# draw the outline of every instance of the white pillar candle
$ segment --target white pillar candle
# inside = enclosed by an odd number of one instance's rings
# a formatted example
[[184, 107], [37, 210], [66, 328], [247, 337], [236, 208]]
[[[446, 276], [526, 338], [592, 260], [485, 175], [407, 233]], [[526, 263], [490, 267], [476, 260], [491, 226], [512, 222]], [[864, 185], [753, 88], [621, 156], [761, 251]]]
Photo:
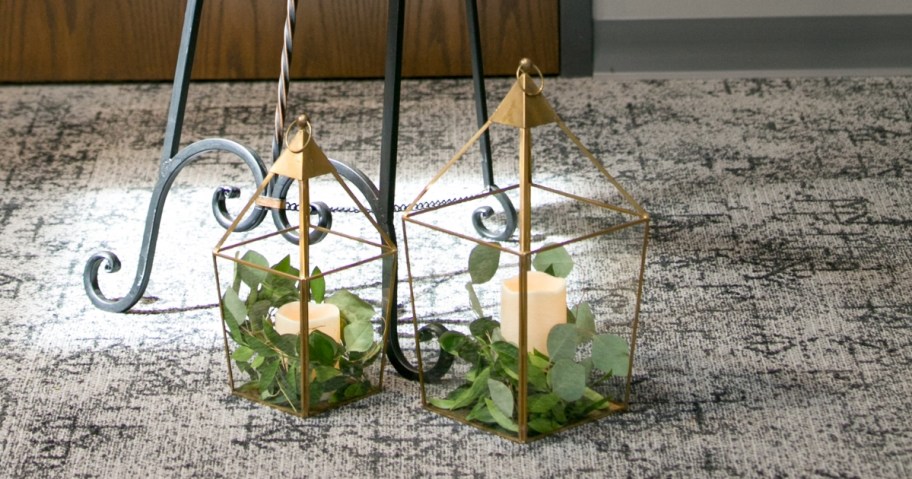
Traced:
[[[537, 350], [547, 355], [547, 336], [554, 325], [566, 323], [566, 280], [536, 271], [528, 271], [527, 276], [527, 351]], [[504, 281], [501, 290], [501, 335], [508, 341], [519, 345], [519, 276]]]
[[[335, 305], [327, 303], [318, 303], [309, 302], [308, 310], [309, 333], [317, 330], [331, 337], [337, 342], [341, 343], [341, 332], [340, 311]], [[275, 314], [275, 330], [280, 334], [300, 334], [300, 301], [295, 301], [281, 306]]]

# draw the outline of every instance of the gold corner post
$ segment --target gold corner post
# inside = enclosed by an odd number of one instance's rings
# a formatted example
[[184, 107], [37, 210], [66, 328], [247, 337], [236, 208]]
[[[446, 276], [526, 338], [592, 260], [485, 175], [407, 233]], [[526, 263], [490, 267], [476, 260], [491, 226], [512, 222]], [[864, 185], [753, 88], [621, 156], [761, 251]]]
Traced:
[[[531, 128], [536, 125], [529, 125], [528, 101], [521, 101], [521, 123], [519, 127], [519, 204], [519, 245], [520, 249], [519, 298], [518, 311], [519, 317], [518, 346], [520, 352], [528, 351], [528, 273], [531, 269], [531, 240], [532, 232], [531, 221], [532, 157], [532, 141]], [[520, 442], [526, 442], [528, 438], [528, 355], [521, 353], [519, 363], [518, 425]], [[540, 94], [544, 84], [543, 80], [534, 92], [529, 91], [530, 74], [535, 67], [530, 60], [523, 58], [520, 63], [517, 73], [524, 100], [528, 97]]]

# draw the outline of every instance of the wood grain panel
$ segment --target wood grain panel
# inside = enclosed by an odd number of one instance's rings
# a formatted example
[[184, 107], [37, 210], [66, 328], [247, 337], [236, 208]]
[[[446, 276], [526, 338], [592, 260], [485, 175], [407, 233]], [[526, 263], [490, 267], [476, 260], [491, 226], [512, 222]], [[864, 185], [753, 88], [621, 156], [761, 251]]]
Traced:
[[[169, 80], [173, 75], [186, 0], [2, 0], [0, 10], [0, 82], [69, 81]], [[387, 0], [301, 0], [299, 8], [292, 73], [296, 78], [361, 78], [382, 76], [385, 51]], [[194, 73], [196, 79], [244, 79], [273, 78], [278, 76], [285, 2], [276, 0], [208, 0], [203, 10]], [[559, 72], [558, 0], [480, 0], [479, 7], [486, 74], [512, 74], [520, 57], [532, 57], [547, 74]], [[412, 0], [407, 3], [403, 66], [405, 76], [458, 76], [470, 74], [464, 2], [456, 0]]]
[[147, 1], [103, 0], [63, 1], [53, 0], [2, 0], [0, 7], [0, 81], [57, 81], [159, 79], [173, 74], [181, 26], [165, 19], [174, 18], [178, 0]]

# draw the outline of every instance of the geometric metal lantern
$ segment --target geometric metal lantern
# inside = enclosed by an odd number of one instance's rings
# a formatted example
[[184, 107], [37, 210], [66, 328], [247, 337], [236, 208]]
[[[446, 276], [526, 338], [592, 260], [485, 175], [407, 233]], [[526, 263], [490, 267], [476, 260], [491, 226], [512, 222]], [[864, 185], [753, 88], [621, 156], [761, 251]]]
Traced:
[[[387, 328], [390, 304], [384, 304], [381, 286], [383, 263], [391, 261], [395, 278], [396, 248], [317, 145], [308, 119], [301, 115], [286, 133], [295, 125], [300, 129], [270, 169], [268, 175], [215, 247], [213, 251], [230, 387], [233, 394], [303, 417], [309, 416], [379, 392], [382, 388]], [[298, 225], [257, 237], [236, 231], [237, 225], [257, 208], [285, 208], [284, 200], [263, 196], [269, 185], [281, 176], [296, 180], [299, 205], [309, 205], [315, 188], [341, 202], [347, 197], [360, 215], [346, 215], [354, 219], [346, 223], [337, 221], [331, 228], [311, 223], [309, 209], [299, 206]]]
[[[403, 236], [424, 408], [522, 444], [628, 409], [650, 224], [649, 215], [566, 126], [543, 95], [544, 77], [530, 61], [523, 59], [517, 71], [517, 80], [492, 116], [419, 193], [403, 215]], [[466, 188], [464, 171], [475, 167], [465, 154], [488, 129], [498, 139], [518, 136], [518, 142], [498, 142], [497, 156], [518, 156], [518, 162], [499, 164], [498, 178], [512, 175], [516, 182], [455, 201], [432, 202]], [[472, 225], [460, 220], [471, 216], [471, 212], [492, 203], [498, 195], [506, 195], [519, 207], [517, 235], [498, 244], [480, 236]], [[438, 204], [433, 208], [416, 209], [418, 202]], [[532, 129], [544, 141], [533, 146]]]

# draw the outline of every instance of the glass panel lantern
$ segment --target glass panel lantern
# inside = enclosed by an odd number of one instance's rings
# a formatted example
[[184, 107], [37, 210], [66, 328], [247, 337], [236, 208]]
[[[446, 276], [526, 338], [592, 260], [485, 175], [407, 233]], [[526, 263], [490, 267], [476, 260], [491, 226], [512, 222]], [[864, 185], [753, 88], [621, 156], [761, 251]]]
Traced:
[[[412, 201], [403, 218], [403, 232], [421, 381], [422, 404], [429, 410], [522, 443], [628, 409], [650, 221], [647, 213], [566, 126], [543, 95], [544, 79], [532, 63], [524, 59], [517, 72], [517, 81], [488, 121]], [[466, 154], [485, 131], [491, 131], [495, 157], [518, 157], [518, 162], [496, 163], [497, 177], [514, 181], [453, 201], [440, 200], [458, 191], [462, 195], [477, 165]], [[513, 204], [518, 214], [516, 233], [504, 240], [492, 241], [491, 228], [478, 222], [492, 220], [491, 209]], [[533, 145], [533, 128], [541, 143]]]
[[[303, 115], [296, 122], [300, 129], [271, 168], [259, 188], [215, 247], [213, 254], [223, 323], [230, 389], [234, 394], [300, 416], [309, 416], [376, 393], [382, 388], [387, 311], [381, 287], [385, 260], [395, 266], [396, 246], [371, 216], [312, 138], [310, 124]], [[286, 208], [285, 200], [266, 196], [278, 183], [292, 181], [298, 190], [298, 225], [260, 236], [235, 230], [246, 215], [262, 214], [264, 208]], [[312, 223], [308, 207], [318, 191], [338, 202], [348, 199], [358, 213], [329, 228]]]

